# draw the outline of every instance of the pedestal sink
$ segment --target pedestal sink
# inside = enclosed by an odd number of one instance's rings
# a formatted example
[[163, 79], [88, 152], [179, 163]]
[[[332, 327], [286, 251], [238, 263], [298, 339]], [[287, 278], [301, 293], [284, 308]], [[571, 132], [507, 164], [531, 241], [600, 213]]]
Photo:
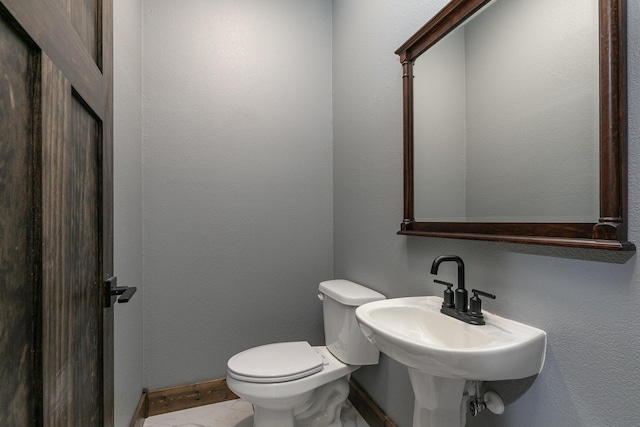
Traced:
[[462, 399], [467, 381], [472, 380], [486, 381], [509, 380], [529, 377], [539, 373], [545, 363], [546, 335], [542, 330], [484, 311], [486, 324], [481, 326], [468, 324], [440, 313], [442, 298], [431, 296], [388, 299], [365, 304], [356, 309], [356, 316], [364, 335], [384, 353], [408, 368], [415, 396], [414, 427], [464, 427], [466, 408]]

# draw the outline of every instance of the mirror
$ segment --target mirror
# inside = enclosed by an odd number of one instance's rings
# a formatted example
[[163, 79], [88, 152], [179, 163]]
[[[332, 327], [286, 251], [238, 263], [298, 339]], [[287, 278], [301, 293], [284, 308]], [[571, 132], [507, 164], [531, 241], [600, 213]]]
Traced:
[[405, 164], [404, 169], [404, 218], [399, 234], [461, 238], [635, 251], [634, 245], [626, 241], [626, 45], [624, 0], [453, 0], [397, 51], [403, 67]]

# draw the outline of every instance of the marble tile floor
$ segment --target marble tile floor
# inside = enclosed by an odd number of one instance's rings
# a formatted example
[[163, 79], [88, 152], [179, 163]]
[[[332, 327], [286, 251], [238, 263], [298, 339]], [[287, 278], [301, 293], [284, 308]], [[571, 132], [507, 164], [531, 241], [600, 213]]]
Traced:
[[[253, 427], [253, 410], [250, 403], [238, 399], [164, 414], [162, 414], [150, 417], [145, 420], [144, 427]], [[347, 406], [343, 409], [341, 418], [343, 423], [343, 427], [369, 427], [356, 410], [347, 402]]]

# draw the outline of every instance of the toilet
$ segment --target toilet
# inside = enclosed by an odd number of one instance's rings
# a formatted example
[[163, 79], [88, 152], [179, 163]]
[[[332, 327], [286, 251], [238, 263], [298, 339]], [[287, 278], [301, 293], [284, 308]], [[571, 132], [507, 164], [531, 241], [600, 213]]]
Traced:
[[253, 404], [254, 410], [254, 427], [341, 427], [340, 413], [349, 393], [349, 378], [351, 373], [363, 365], [376, 365], [379, 359], [379, 350], [364, 337], [356, 321], [355, 309], [364, 303], [385, 299], [382, 294], [348, 280], [339, 279], [321, 282], [319, 286], [319, 297], [323, 304], [325, 346], [312, 346], [305, 341], [268, 344], [252, 348], [239, 353], [230, 358], [227, 364], [227, 386], [241, 398]]

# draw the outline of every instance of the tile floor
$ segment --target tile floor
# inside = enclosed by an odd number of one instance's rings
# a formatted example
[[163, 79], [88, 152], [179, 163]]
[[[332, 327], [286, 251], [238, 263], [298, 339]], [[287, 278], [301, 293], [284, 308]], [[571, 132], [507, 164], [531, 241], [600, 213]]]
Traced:
[[[146, 419], [144, 427], [253, 427], [253, 410], [250, 403], [240, 400], [232, 400], [230, 401], [209, 405], [153, 416]], [[343, 422], [343, 427], [370, 427], [359, 414], [351, 405], [347, 403], [347, 407], [343, 409], [341, 418]]]

